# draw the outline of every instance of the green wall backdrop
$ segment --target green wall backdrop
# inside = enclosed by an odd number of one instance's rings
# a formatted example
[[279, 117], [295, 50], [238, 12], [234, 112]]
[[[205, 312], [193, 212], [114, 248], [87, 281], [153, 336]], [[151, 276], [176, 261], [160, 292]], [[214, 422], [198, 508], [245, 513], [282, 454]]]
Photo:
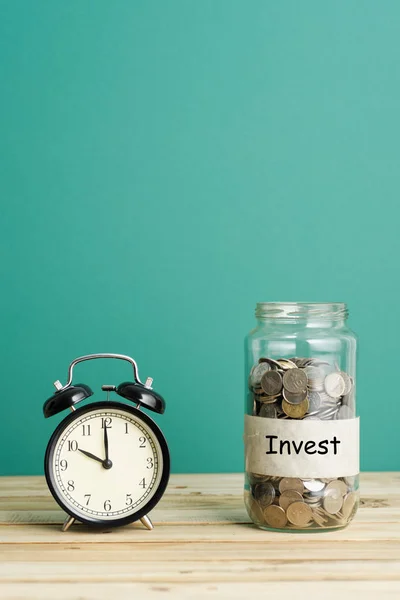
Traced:
[[[238, 471], [242, 469], [243, 337], [252, 326], [256, 300], [344, 300], [350, 304], [350, 323], [360, 336], [358, 400], [362, 422], [362, 469], [392, 470], [400, 468], [398, 444], [399, 318], [400, 50], [399, 39], [400, 3], [396, 1], [183, 0], [155, 1], [115, 0], [0, 0], [1, 286], [1, 397], [0, 469], [2, 474], [41, 474], [44, 447], [60, 416], [44, 421], [41, 410], [56, 378], [65, 381], [69, 361], [84, 353], [111, 351], [130, 354], [138, 360], [141, 376], [154, 375], [156, 388], [167, 400], [167, 414], [157, 419], [169, 439], [175, 472]], [[98, 389], [102, 383], [117, 383], [130, 375], [128, 365], [101, 361], [77, 367], [76, 377]]]

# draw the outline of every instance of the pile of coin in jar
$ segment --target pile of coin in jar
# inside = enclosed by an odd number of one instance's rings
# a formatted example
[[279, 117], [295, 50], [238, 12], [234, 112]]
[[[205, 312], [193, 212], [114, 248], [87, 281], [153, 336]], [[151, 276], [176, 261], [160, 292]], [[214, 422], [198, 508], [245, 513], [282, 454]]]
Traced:
[[352, 378], [345, 372], [338, 370], [327, 362], [311, 358], [296, 358], [283, 359], [260, 358], [258, 364], [253, 366], [249, 378], [250, 401], [251, 405], [249, 413], [255, 416], [268, 418], [313, 419], [347, 419], [355, 417], [354, 404], [354, 386]]
[[[294, 419], [349, 419], [355, 417], [354, 402], [354, 383], [350, 376], [327, 362], [316, 359], [295, 357], [287, 359], [260, 358], [258, 364], [253, 366], [249, 378], [249, 415], [267, 418]], [[304, 479], [264, 475], [255, 473], [247, 473], [248, 487], [245, 498], [248, 511], [253, 521], [261, 526], [279, 529], [328, 528], [346, 526], [357, 510], [358, 500], [358, 476], [346, 477], [334, 479]]]
[[251, 489], [245, 498], [248, 511], [253, 521], [259, 525], [279, 529], [327, 528], [345, 526], [351, 520], [357, 509], [358, 502], [357, 477], [346, 477], [335, 479], [306, 479], [269, 476], [247, 473]]

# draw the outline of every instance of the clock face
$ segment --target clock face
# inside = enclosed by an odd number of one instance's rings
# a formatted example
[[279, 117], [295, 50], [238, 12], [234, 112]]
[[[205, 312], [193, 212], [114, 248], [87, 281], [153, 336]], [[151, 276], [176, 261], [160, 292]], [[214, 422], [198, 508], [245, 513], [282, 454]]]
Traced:
[[157, 425], [145, 414], [137, 409], [119, 403], [101, 402], [77, 410], [62, 421], [49, 442], [45, 463], [47, 481], [56, 500], [67, 512], [81, 521], [117, 524], [123, 524], [140, 518], [157, 503], [165, 489], [169, 474], [169, 455], [165, 440]]

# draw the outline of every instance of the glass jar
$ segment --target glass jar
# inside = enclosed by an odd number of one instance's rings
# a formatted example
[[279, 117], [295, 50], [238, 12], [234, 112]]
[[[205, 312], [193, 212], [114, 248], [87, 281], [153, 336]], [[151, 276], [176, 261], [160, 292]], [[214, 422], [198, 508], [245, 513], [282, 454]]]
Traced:
[[245, 503], [250, 518], [259, 528], [288, 531], [324, 530], [345, 527], [355, 515], [359, 500], [359, 422], [355, 408], [356, 337], [346, 324], [348, 312], [344, 303], [257, 303], [256, 312], [257, 325], [246, 338], [246, 364], [247, 386], [245, 406]]

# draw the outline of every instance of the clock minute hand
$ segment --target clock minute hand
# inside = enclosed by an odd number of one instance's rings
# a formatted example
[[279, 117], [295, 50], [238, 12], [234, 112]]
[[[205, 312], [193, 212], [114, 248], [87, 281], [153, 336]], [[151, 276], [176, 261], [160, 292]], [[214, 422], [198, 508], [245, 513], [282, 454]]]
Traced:
[[103, 467], [106, 469], [110, 469], [112, 466], [112, 462], [109, 458], [109, 450], [108, 437], [107, 428], [105, 424], [104, 427], [104, 438], [105, 458], [103, 462], [102, 460]]
[[78, 447], [79, 452], [80, 452], [92, 459], [97, 461], [103, 464], [104, 460], [87, 451], [83, 450], [79, 448]]

